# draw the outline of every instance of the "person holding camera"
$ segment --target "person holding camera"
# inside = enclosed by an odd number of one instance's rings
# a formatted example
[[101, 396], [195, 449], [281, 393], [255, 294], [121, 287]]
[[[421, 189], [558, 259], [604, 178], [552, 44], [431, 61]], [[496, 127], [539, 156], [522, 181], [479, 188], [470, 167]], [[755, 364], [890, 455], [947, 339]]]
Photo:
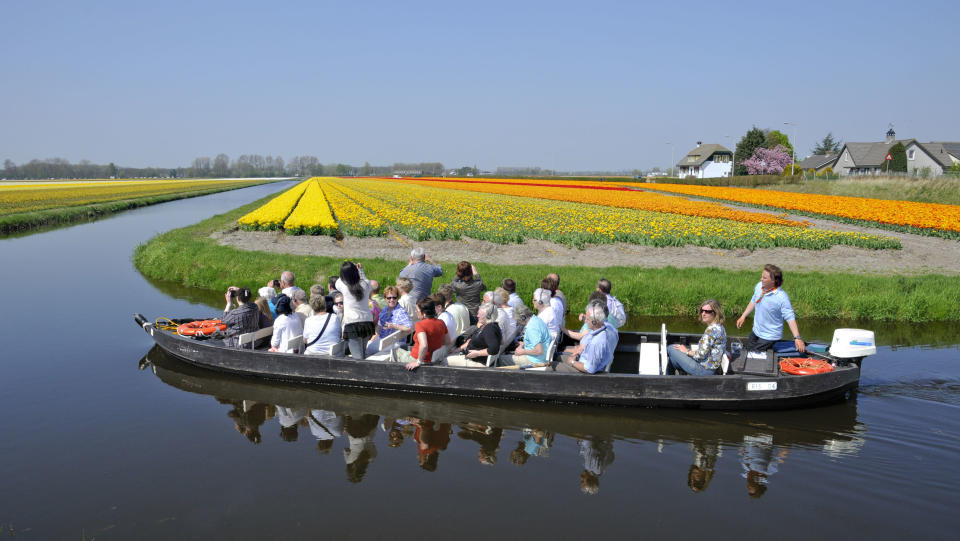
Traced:
[[225, 293], [226, 304], [222, 318], [223, 322], [226, 326], [224, 343], [229, 347], [236, 347], [238, 343], [237, 337], [241, 334], [253, 332], [259, 329], [259, 310], [256, 304], [251, 301], [252, 294], [249, 288], [241, 288], [231, 285]]

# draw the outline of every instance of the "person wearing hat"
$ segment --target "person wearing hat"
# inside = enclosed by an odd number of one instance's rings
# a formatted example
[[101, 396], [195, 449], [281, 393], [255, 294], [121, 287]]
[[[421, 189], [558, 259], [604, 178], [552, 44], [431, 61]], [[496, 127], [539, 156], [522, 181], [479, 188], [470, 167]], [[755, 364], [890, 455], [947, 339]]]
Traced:
[[259, 329], [259, 310], [256, 304], [251, 301], [252, 294], [249, 288], [241, 288], [232, 285], [225, 293], [226, 305], [221, 320], [226, 326], [224, 344], [229, 347], [235, 347], [239, 344], [237, 337], [241, 334], [253, 332]]

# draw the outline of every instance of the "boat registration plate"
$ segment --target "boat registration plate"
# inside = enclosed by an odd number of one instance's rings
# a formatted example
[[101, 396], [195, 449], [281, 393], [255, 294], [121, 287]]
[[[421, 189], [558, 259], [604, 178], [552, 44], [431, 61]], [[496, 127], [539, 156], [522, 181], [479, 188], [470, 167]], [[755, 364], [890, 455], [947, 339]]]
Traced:
[[771, 381], [767, 382], [747, 382], [747, 391], [770, 391], [777, 390], [777, 381]]

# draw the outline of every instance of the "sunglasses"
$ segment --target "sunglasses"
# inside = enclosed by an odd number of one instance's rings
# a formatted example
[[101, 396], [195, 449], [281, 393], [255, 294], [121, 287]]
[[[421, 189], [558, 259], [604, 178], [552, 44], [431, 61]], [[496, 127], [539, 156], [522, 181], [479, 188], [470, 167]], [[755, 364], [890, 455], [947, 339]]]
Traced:
[[334, 305], [344, 306], [344, 302], [340, 301], [342, 302], [335, 302]]
[[713, 314], [714, 312], [714, 310], [710, 309], [702, 309], [701, 308], [700, 313], [704, 313]]
[[384, 298], [387, 300], [396, 300], [399, 298], [395, 296], [388, 296]]

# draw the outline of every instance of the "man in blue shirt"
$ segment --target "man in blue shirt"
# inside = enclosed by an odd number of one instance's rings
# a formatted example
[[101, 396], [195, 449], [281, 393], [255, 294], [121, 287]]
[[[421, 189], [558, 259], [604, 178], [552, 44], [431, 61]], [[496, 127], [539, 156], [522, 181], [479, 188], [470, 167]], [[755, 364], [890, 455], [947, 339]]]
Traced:
[[805, 344], [800, 335], [795, 316], [789, 297], [781, 288], [783, 281], [781, 268], [768, 263], [764, 268], [761, 277], [761, 281], [755, 286], [755, 290], [750, 302], [737, 322], [737, 328], [741, 328], [747, 316], [756, 309], [752, 330], [744, 347], [744, 351], [765, 351], [771, 349], [776, 341], [781, 340], [784, 320], [786, 321], [793, 335], [795, 348], [800, 352], [805, 352]]
[[410, 279], [413, 284], [413, 288], [410, 293], [411, 298], [415, 301], [429, 296], [432, 289], [433, 278], [441, 276], [443, 273], [441, 266], [434, 264], [431, 258], [426, 255], [422, 247], [416, 247], [411, 252], [408, 266], [399, 272], [399, 277]]
[[587, 305], [585, 312], [585, 318], [589, 331], [582, 337], [579, 345], [571, 351], [571, 355], [563, 355], [563, 360], [555, 366], [555, 370], [559, 372], [584, 373], [593, 374], [603, 371], [612, 361], [618, 340], [618, 332], [614, 326], [607, 321], [607, 316], [604, 305], [597, 303]]

